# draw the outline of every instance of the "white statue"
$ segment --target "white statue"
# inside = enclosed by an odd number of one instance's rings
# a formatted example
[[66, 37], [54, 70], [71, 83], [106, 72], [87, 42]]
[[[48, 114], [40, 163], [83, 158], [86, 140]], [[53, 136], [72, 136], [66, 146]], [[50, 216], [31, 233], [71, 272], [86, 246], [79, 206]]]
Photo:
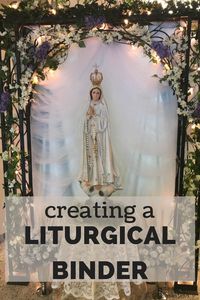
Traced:
[[100, 85], [103, 79], [102, 75], [96, 68], [94, 73], [89, 76], [93, 85], [90, 91], [90, 103], [85, 118], [83, 132], [83, 157], [81, 173], [79, 179], [82, 189], [89, 195], [99, 194], [101, 196], [110, 196], [113, 192], [122, 188], [120, 184], [120, 179], [113, 155], [111, 143], [109, 124], [109, 118], [107, 105], [103, 97]]

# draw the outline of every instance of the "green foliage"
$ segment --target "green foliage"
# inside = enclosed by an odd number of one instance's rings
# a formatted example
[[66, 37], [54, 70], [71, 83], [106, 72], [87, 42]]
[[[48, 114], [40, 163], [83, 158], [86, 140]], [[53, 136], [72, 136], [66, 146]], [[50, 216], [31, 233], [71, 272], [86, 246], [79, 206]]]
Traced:
[[53, 58], [47, 58], [46, 62], [45, 67], [49, 67], [50, 69], [55, 70], [58, 68], [59, 62], [59, 61]]
[[[151, 12], [151, 16], [153, 16], [165, 19], [169, 17], [169, 10], [173, 11], [172, 15], [177, 16], [185, 16], [192, 13], [193, 15], [198, 17], [199, 13], [197, 10], [198, 5], [198, 1], [186, 2], [182, 3], [182, 1], [167, 1], [168, 5], [167, 7], [163, 8], [161, 4], [155, 1], [153, 2], [145, 2], [141, 0], [126, 0], [119, 4], [118, 1], [113, 0], [105, 1], [100, 5], [97, 1], [89, 0], [85, 0], [81, 5], [78, 0], [76, 5], [73, 7], [70, 6], [70, 1], [58, 0], [56, 5], [52, 6], [58, 9], [56, 18], [51, 12], [52, 7], [47, 0], [37, 1], [41, 4], [36, 5], [37, 2], [30, 0], [20, 2], [18, 10], [8, 6], [4, 6], [1, 10], [2, 16], [1, 20], [7, 28], [12, 28], [13, 25], [30, 23], [34, 24], [43, 23], [47, 20], [51, 22], [56, 19], [60, 20], [62, 23], [71, 24], [84, 23], [84, 15], [106, 15], [107, 23], [118, 24], [122, 23], [127, 11], [131, 9], [134, 13], [136, 15], [148, 16], [148, 13]], [[59, 9], [59, 5], [63, 5], [63, 9]]]
[[80, 41], [79, 43], [79, 47], [83, 48], [87, 46], [85, 44], [84, 41]]

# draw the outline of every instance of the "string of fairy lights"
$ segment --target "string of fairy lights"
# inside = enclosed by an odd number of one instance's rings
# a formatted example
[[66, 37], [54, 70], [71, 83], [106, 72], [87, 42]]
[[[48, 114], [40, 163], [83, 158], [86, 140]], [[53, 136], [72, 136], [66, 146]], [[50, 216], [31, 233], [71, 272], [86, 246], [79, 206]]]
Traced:
[[[170, 15], [177, 14], [180, 10], [186, 11], [195, 10], [200, 13], [200, 0], [178, 0], [180, 1], [172, 0], [136, 0], [128, 1], [124, 1], [101, 1], [99, 6], [103, 6], [106, 2], [108, 4], [112, 2], [117, 7], [124, 4], [124, 7], [129, 7], [128, 13], [131, 15], [135, 10], [131, 10], [131, 6], [135, 7], [136, 4], [139, 7], [145, 12], [144, 8], [146, 4], [146, 14], [149, 15], [151, 14], [151, 9], [162, 9], [166, 11]], [[47, 3], [53, 8], [49, 8], [49, 12], [54, 15], [58, 12], [56, 11], [69, 7], [76, 6], [76, 4], [83, 5], [92, 4], [92, 2], [98, 2], [96, 1], [70, 1], [62, 0], [58, 1], [52, 0], [48, 0]], [[13, 9], [18, 9], [21, 3], [26, 2], [24, 1], [15, 1], [8, 6]], [[30, 2], [32, 2], [32, 6], [39, 6], [44, 8], [44, 0], [35, 0]]]

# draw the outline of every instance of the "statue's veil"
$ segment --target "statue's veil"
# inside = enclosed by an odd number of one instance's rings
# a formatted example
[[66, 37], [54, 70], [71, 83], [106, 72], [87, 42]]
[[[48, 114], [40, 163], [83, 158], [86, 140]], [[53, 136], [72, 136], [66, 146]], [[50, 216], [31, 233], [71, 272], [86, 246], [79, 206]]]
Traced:
[[[109, 110], [107, 102], [104, 95], [103, 88], [102, 86], [97, 86], [97, 88], [101, 89], [101, 95], [100, 102], [104, 105], [106, 113], [109, 119]], [[89, 106], [91, 102], [90, 94], [90, 91], [94, 88], [96, 87], [92, 86], [90, 89], [89, 93], [88, 104]], [[110, 120], [108, 123], [109, 128], [108, 126], [109, 131], [110, 129]]]

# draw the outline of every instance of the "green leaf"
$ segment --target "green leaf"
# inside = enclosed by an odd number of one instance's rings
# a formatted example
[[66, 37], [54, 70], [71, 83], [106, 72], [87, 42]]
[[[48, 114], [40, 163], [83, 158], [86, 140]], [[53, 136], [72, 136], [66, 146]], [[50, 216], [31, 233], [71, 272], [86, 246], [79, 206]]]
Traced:
[[0, 70], [0, 77], [3, 81], [4, 80], [7, 78], [5, 72], [2, 70]]
[[40, 68], [39, 70], [38, 68], [37, 73], [40, 79], [41, 78], [43, 80], [45, 80], [45, 76]]
[[78, 44], [80, 48], [85, 48], [86, 46], [84, 42], [85, 41], [80, 41], [79, 44]]
[[8, 49], [8, 51], [7, 49], [5, 56], [6, 54], [6, 58], [9, 58], [13, 56], [13, 52], [12, 51]]
[[49, 67], [51, 69], [56, 70], [58, 68], [59, 62], [59, 61], [53, 58], [47, 58], [45, 65], [45, 67]]

